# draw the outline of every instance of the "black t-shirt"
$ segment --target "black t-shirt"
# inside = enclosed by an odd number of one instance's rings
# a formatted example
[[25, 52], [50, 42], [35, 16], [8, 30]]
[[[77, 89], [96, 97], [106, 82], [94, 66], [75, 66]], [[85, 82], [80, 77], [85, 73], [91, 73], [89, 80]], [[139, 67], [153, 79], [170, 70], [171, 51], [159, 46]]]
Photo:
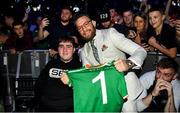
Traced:
[[113, 27], [114, 28], [119, 32], [125, 35], [126, 38], [128, 36], [129, 28], [124, 25], [118, 24], [114, 24]]
[[[111, 27], [114, 28], [120, 33], [124, 34], [126, 38], [128, 36], [129, 28], [126, 26], [122, 24], [115, 24]], [[100, 24], [98, 24], [97, 29], [106, 29]]]
[[53, 21], [52, 19], [50, 25], [45, 29], [50, 33], [49, 36], [49, 40], [50, 38], [49, 43], [49, 48], [52, 49], [53, 49], [57, 50], [58, 44], [58, 42], [59, 38], [63, 37], [72, 36], [77, 36], [78, 34], [78, 33], [73, 23], [70, 22], [69, 24], [65, 26], [61, 24], [63, 23], [60, 22], [60, 19], [54, 19]]
[[170, 49], [168, 48], [172, 48], [177, 47], [176, 36], [176, 32], [175, 28], [174, 28], [169, 25], [165, 23], [163, 23], [163, 26], [160, 34], [158, 35], [157, 36], [155, 30], [150, 24], [148, 27], [147, 31], [147, 35], [148, 39], [152, 36], [154, 36], [159, 43], [163, 45], [167, 48]]

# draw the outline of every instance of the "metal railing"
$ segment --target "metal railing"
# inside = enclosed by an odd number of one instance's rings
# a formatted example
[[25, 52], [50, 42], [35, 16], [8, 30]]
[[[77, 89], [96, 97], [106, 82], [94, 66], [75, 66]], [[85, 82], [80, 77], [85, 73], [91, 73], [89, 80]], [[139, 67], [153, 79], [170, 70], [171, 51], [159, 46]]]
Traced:
[[[16, 54], [10, 54], [9, 51], [0, 51], [0, 70], [1, 78], [3, 78], [5, 85], [4, 83], [6, 90], [5, 97], [4, 101], [5, 111], [17, 111], [15, 101], [20, 98], [21, 99], [25, 99], [24, 101], [28, 100], [28, 99], [33, 97], [34, 95], [33, 89], [35, 81], [38, 77], [40, 73], [40, 72], [48, 62], [50, 60], [50, 56], [49, 55], [48, 50], [25, 50], [27, 51], [20, 52]], [[139, 76], [148, 71], [154, 70], [156, 67], [157, 62], [163, 57], [166, 57], [161, 54], [158, 54], [154, 52], [149, 52], [147, 57], [144, 62], [142, 69], [142, 70]], [[178, 54], [176, 59], [175, 59], [179, 64], [180, 66], [180, 54]]]

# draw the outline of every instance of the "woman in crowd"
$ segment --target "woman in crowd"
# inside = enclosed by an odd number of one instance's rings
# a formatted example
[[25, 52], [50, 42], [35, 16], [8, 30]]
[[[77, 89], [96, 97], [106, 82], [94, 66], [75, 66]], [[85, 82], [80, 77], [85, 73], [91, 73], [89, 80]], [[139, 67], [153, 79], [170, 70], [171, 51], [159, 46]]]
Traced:
[[145, 13], [141, 12], [137, 12], [134, 16], [133, 21], [134, 19], [134, 26], [136, 29], [136, 37], [132, 40], [135, 42], [140, 45], [147, 51], [152, 51], [152, 47], [150, 47], [147, 43], [147, 34], [146, 36], [147, 28], [147, 24], [148, 26], [147, 21], [147, 17]]

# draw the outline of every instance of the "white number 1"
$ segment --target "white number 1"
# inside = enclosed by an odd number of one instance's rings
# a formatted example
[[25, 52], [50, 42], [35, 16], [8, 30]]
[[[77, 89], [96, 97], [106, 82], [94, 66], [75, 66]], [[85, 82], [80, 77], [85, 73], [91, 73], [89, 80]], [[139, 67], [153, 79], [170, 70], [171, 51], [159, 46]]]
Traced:
[[92, 81], [93, 84], [99, 80], [100, 80], [101, 84], [102, 95], [103, 103], [103, 104], [107, 104], [107, 97], [106, 86], [104, 74], [104, 71], [101, 71], [99, 75], [95, 77]]

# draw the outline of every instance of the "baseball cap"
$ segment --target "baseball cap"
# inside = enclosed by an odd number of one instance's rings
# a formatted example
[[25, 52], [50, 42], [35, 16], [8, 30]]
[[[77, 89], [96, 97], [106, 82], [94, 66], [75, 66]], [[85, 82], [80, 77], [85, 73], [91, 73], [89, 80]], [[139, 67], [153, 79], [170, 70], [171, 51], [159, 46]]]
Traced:
[[110, 14], [111, 13], [107, 10], [103, 11], [100, 11], [99, 16], [98, 14], [99, 22], [106, 22], [110, 20], [111, 19]]

